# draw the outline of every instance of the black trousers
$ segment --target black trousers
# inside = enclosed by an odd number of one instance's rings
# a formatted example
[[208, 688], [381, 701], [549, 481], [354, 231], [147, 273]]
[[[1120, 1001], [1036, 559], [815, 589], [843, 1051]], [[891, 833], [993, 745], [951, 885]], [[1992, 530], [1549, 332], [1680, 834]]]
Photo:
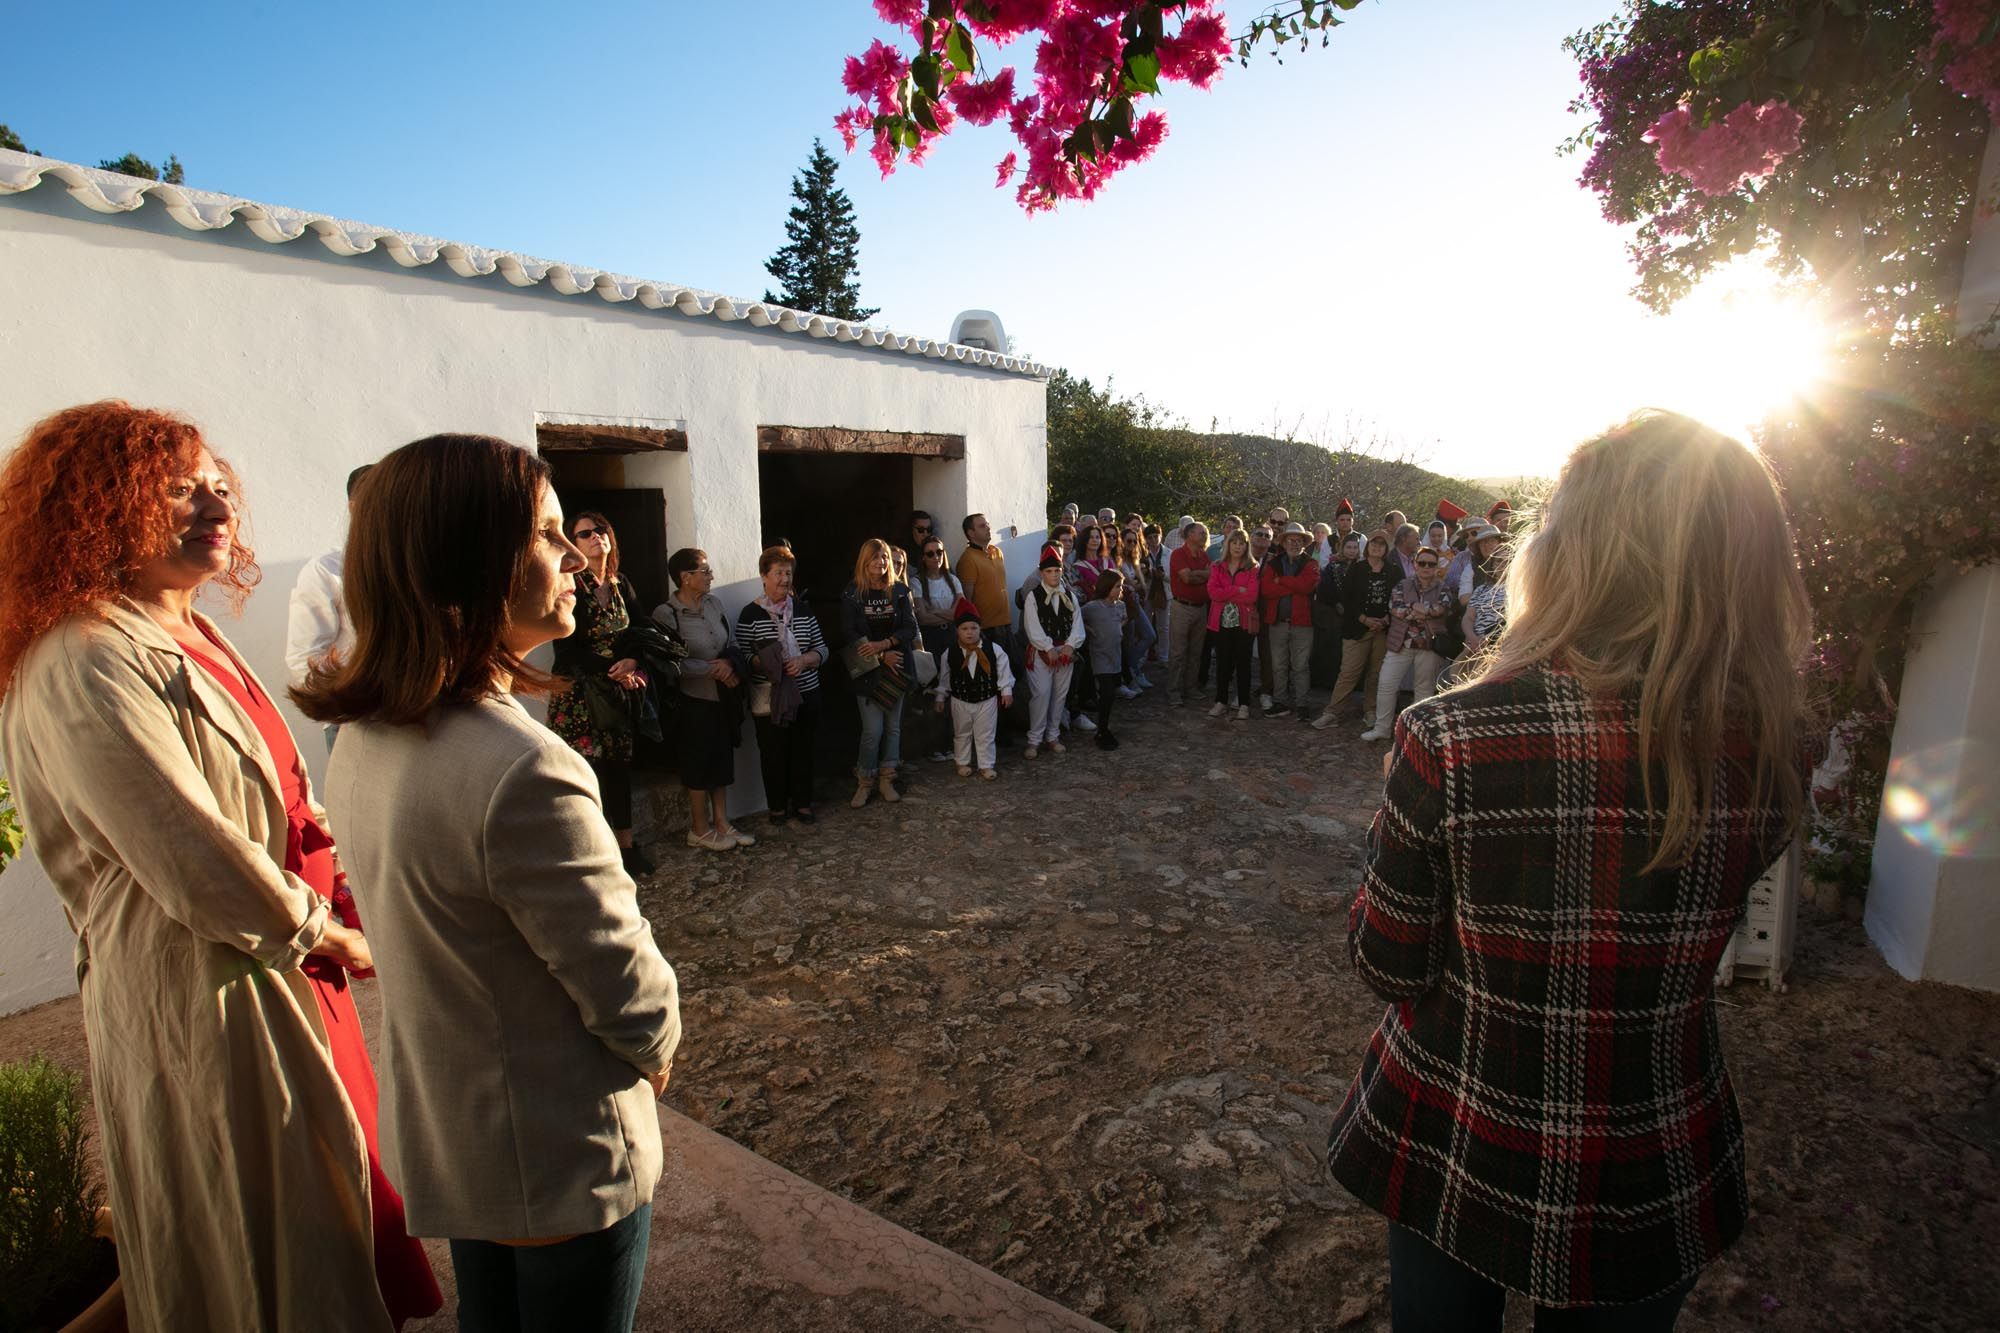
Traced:
[[[1502, 1326], [1506, 1289], [1451, 1257], [1413, 1230], [1391, 1222], [1388, 1235], [1393, 1333], [1499, 1333]], [[1695, 1279], [1691, 1278], [1668, 1293], [1639, 1303], [1573, 1308], [1535, 1307], [1533, 1326], [1537, 1333], [1670, 1333]]]
[[598, 777], [606, 820], [614, 830], [629, 830], [633, 825], [631, 761], [627, 760], [608, 760], [590, 759], [589, 764]]
[[783, 727], [775, 726], [768, 716], [754, 718], [762, 775], [768, 810], [773, 813], [787, 813], [810, 807], [813, 803], [815, 738], [822, 691], [818, 688], [805, 692], [795, 721]]
[[1247, 705], [1251, 702], [1251, 657], [1254, 640], [1243, 628], [1223, 628], [1209, 637], [1216, 645], [1216, 672], [1217, 703], [1230, 704], [1230, 686], [1233, 678], [1236, 685], [1236, 704]]
[[1097, 700], [1095, 721], [1101, 735], [1108, 734], [1113, 706], [1117, 699], [1117, 692], [1121, 684], [1121, 675], [1117, 673], [1095, 675]]
[[651, 1207], [650, 1202], [606, 1229], [547, 1246], [509, 1246], [487, 1241], [452, 1239], [449, 1244], [458, 1295], [457, 1326], [461, 1333], [519, 1333], [557, 1328], [585, 1333], [629, 1333], [635, 1318], [648, 1253]]

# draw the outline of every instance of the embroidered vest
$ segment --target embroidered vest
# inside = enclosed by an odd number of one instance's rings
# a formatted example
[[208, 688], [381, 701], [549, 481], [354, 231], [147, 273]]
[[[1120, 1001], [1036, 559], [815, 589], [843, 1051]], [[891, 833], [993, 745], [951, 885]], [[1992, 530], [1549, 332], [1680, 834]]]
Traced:
[[977, 664], [977, 658], [967, 654], [960, 644], [953, 644], [946, 652], [946, 668], [949, 672], [951, 698], [970, 704], [979, 703], [997, 697], [999, 692], [996, 674], [991, 670], [971, 670]]
[[1032, 592], [1037, 602], [1038, 619], [1042, 629], [1055, 645], [1062, 645], [1071, 633], [1076, 612], [1075, 602], [1060, 588], [1052, 592], [1038, 582]]

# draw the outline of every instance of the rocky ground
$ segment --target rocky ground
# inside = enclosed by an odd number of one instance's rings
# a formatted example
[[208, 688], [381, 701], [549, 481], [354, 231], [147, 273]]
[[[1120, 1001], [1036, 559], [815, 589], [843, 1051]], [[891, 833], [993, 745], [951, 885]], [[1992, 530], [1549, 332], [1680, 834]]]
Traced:
[[[1358, 724], [1315, 733], [1294, 722], [1222, 722], [1148, 698], [1124, 708], [1116, 754], [1085, 746], [1028, 763], [1012, 752], [997, 783], [959, 780], [948, 765], [919, 764], [904, 802], [857, 811], [828, 798], [817, 827], [770, 832], [761, 817], [744, 822], [761, 844], [725, 857], [657, 846], [661, 867], [641, 898], [682, 981], [687, 1033], [668, 1100], [686, 1113], [798, 1173], [1116, 1329], [1388, 1329], [1383, 1222], [1346, 1198], [1321, 1169], [1325, 1131], [1382, 1008], [1345, 962], [1343, 920], [1379, 787], [1379, 747], [1357, 741]], [[1881, 964], [1855, 922], [1808, 907], [1787, 993], [1741, 983], [1721, 995], [1723, 1029], [1746, 1121], [1754, 1214], [1742, 1243], [1704, 1275], [1680, 1324], [1684, 1330], [2000, 1329], [2000, 1298], [1991, 1279], [2000, 1208], [2000, 997], [1900, 981]], [[58, 1004], [0, 1021], [0, 1058], [77, 1038], [73, 1014]]]
[[[723, 858], [668, 848], [641, 898], [682, 980], [687, 1033], [669, 1098], [690, 1115], [788, 1167], [1109, 1326], [1130, 1329], [1388, 1328], [1383, 1222], [1346, 1198], [1321, 1169], [1326, 1129], [1382, 1008], [1344, 959], [1344, 916], [1380, 786], [1379, 747], [1357, 741], [1358, 724], [1316, 733], [1293, 721], [1219, 721], [1148, 698], [1126, 708], [1115, 755], [1084, 745], [1027, 763], [1013, 751], [997, 784], [957, 779], [949, 765], [920, 764], [903, 803], [855, 811], [829, 800], [811, 831], [746, 821], [761, 845]], [[1684, 1329], [2000, 1328], [1990, 1262], [2000, 1227], [2000, 997], [1901, 982], [1878, 961], [1856, 923], [1809, 907], [1788, 992], [1741, 984], [1723, 994], [1723, 1027], [1746, 1119], [1755, 1214], [1741, 1245], [1704, 1275], [1681, 1322]]]

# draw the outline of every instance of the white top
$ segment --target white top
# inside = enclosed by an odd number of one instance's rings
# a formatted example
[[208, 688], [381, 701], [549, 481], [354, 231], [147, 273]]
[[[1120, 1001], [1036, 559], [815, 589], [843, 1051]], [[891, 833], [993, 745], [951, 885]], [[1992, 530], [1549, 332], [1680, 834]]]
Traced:
[[352, 627], [345, 612], [343, 597], [344, 546], [317, 557], [302, 568], [290, 594], [285, 659], [287, 679], [292, 686], [303, 686], [310, 666], [324, 664], [330, 655], [350, 653], [354, 643]]

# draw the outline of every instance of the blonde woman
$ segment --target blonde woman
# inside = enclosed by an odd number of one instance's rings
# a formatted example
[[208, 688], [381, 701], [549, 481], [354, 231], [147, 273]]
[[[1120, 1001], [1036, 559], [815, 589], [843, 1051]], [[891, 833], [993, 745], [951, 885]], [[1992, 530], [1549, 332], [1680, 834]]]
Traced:
[[857, 555], [853, 581], [842, 591], [841, 612], [846, 640], [862, 660], [875, 662], [875, 667], [854, 679], [853, 686], [862, 723], [855, 774], [858, 784], [850, 805], [858, 809], [866, 805], [872, 787], [878, 789], [884, 802], [901, 800], [892, 780], [900, 763], [900, 740], [903, 697], [914, 685], [909, 662], [919, 637], [913, 602], [907, 582], [896, 579], [891, 546], [879, 537], [864, 541]]
[[1391, 1002], [1330, 1133], [1331, 1173], [1389, 1221], [1392, 1317], [1397, 1326], [1498, 1330], [1507, 1289], [1564, 1312], [1565, 1329], [1668, 1330], [1701, 1268], [1737, 1239], [1747, 1215], [1742, 1126], [1720, 1048], [1711, 991], [1717, 961], [1743, 915], [1747, 891], [1793, 837], [1803, 794], [1802, 737], [1809, 735], [1797, 669], [1810, 643], [1807, 602], [1778, 490], [1762, 461], [1747, 448], [1679, 415], [1649, 415], [1577, 450], [1566, 464], [1542, 525], [1508, 570], [1508, 626], [1465, 685], [1412, 707], [1399, 720], [1362, 884], [1349, 913], [1350, 954], [1366, 983]]

